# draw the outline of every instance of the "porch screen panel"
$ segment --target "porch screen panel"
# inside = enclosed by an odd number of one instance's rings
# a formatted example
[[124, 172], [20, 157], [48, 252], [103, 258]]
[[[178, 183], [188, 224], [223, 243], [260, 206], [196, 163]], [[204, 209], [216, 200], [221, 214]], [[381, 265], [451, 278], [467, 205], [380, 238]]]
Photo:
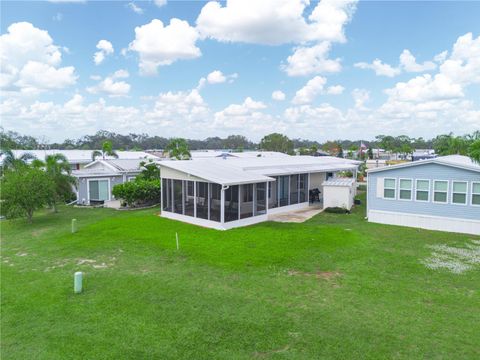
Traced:
[[298, 174], [294, 174], [296, 175], [290, 175], [290, 204], [297, 204], [299, 200], [299, 187]]
[[194, 182], [192, 181], [184, 181], [184, 214], [190, 216], [194, 216]]
[[307, 200], [307, 188], [308, 174], [300, 174], [299, 177], [299, 199], [300, 203], [308, 201]]
[[210, 186], [210, 195], [209, 199], [210, 209], [210, 220], [220, 222], [221, 218], [221, 185], [213, 183], [211, 183]]
[[173, 180], [173, 209], [175, 213], [179, 214], [183, 214], [183, 181], [181, 180]]
[[234, 221], [239, 219], [239, 185], [235, 185], [229, 187], [225, 192], [225, 197], [224, 212], [225, 210], [224, 220], [225, 222]]
[[208, 183], [204, 182], [198, 182], [196, 183], [197, 189], [196, 194], [197, 217], [200, 218], [204, 219], [208, 219]]
[[279, 185], [278, 183], [279, 189], [279, 205], [280, 207], [288, 205], [289, 201], [289, 176], [280, 176], [279, 179]]
[[278, 177], [275, 177], [276, 181], [269, 182], [268, 189], [269, 189], [268, 194], [268, 205], [269, 209], [275, 208], [278, 207]]
[[256, 186], [256, 193], [255, 214], [253, 215], [261, 215], [266, 213], [266, 200], [267, 202], [266, 195], [266, 183], [257, 183]]
[[171, 185], [172, 181], [171, 179], [162, 179], [162, 184], [163, 206], [163, 210], [166, 211], [171, 212], [172, 210], [172, 200], [171, 196], [172, 192], [172, 189]]
[[254, 216], [253, 215], [253, 184], [243, 184], [245, 185], [241, 185], [240, 210], [240, 218], [242, 219], [250, 217]]

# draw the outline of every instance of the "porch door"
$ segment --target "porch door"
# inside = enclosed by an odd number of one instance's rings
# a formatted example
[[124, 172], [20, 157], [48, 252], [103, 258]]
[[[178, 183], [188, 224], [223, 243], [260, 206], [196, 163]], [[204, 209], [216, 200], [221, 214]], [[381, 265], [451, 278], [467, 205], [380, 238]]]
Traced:
[[108, 180], [94, 180], [89, 182], [89, 194], [90, 200], [97, 201], [108, 201], [109, 199], [109, 191]]

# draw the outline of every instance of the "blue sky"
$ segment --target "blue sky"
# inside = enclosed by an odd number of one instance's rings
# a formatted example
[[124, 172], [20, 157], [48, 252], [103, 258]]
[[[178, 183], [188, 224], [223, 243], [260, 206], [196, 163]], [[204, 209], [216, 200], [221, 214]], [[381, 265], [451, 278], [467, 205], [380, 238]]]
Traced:
[[[283, 0], [259, 1], [225, 1], [218, 4], [196, 1], [159, 1], [1, 2], [0, 50], [2, 54], [0, 111], [3, 128], [57, 141], [105, 129], [121, 133], [142, 132], [154, 135], [196, 138], [242, 134], [254, 140], [275, 131], [298, 137], [321, 141], [338, 138], [367, 139], [381, 133], [429, 137], [450, 131], [461, 134], [480, 129], [480, 2], [415, 2], [325, 1]], [[96, 64], [93, 55], [100, 52]]]

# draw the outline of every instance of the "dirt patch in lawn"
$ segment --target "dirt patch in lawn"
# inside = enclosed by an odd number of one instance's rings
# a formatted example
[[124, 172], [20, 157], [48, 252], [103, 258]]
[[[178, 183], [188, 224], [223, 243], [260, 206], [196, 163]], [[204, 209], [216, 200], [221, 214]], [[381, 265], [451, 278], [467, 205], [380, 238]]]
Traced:
[[328, 280], [332, 280], [337, 278], [342, 275], [338, 272], [334, 271], [326, 271], [308, 272], [304, 272], [296, 270], [289, 270], [288, 273], [289, 276], [294, 276], [313, 277], [319, 279]]
[[264, 358], [272, 356], [272, 355], [285, 352], [289, 350], [289, 345], [284, 346], [286, 347], [280, 349], [263, 352], [254, 352], [253, 356], [257, 358]]

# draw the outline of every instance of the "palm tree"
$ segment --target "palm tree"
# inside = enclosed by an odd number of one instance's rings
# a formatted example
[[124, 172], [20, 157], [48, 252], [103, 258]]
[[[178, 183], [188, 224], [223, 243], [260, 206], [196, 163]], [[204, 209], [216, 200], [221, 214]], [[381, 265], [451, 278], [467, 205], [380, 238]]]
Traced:
[[107, 155], [108, 156], [118, 158], [118, 154], [113, 149], [112, 142], [110, 141], [104, 141], [102, 145], [102, 151], [96, 150], [92, 152], [92, 159], [94, 162], [97, 157], [102, 157], [103, 160], [105, 160]]
[[469, 155], [472, 160], [478, 164], [480, 164], [480, 138], [477, 140], [476, 140], [470, 144], [469, 149]]
[[28, 161], [36, 159], [35, 155], [31, 153], [26, 152], [21, 155], [22, 156], [16, 157], [12, 150], [8, 149], [7, 149], [0, 151], [0, 155], [3, 159], [3, 161], [2, 166], [5, 171], [6, 169], [15, 170], [19, 168], [19, 167], [27, 165]]
[[54, 183], [55, 187], [53, 197], [50, 204], [52, 206], [54, 213], [58, 211], [56, 203], [67, 200], [69, 196], [72, 192], [72, 188], [75, 184], [75, 178], [71, 176], [71, 168], [67, 159], [63, 154], [57, 153], [58, 154], [49, 155], [45, 158], [45, 162], [36, 159], [32, 164], [34, 167], [43, 168]]
[[185, 139], [179, 138], [172, 138], [165, 150], [168, 152], [170, 158], [174, 158], [178, 160], [187, 160], [191, 158], [191, 154], [188, 148], [188, 145]]

